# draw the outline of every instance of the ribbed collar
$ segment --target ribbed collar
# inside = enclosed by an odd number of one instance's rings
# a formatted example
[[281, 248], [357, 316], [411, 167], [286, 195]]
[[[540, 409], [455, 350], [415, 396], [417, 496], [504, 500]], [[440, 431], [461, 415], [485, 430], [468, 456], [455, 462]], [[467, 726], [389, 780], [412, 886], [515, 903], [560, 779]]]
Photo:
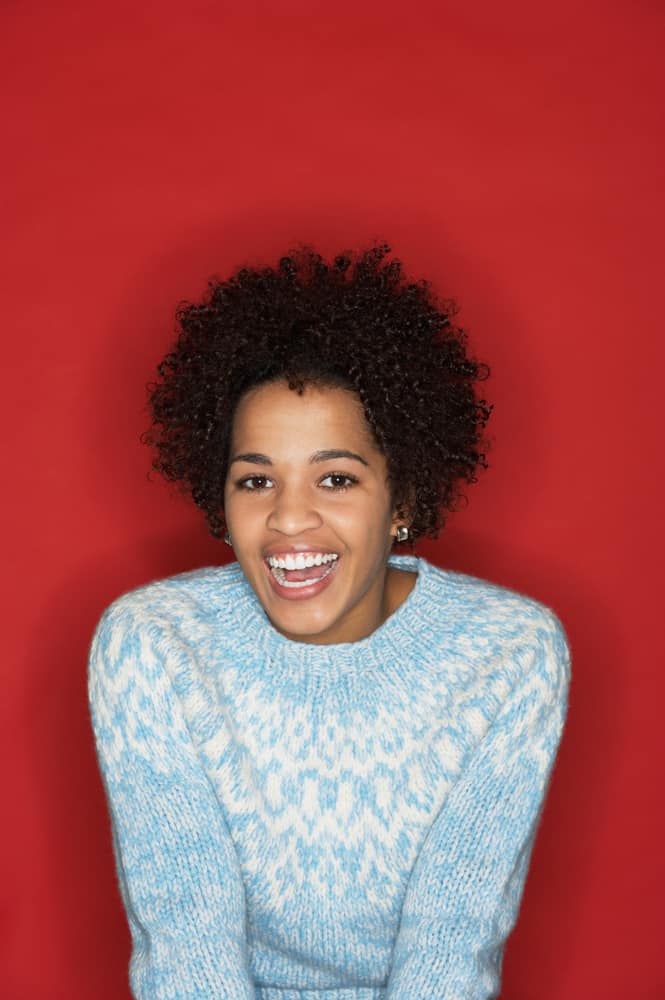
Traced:
[[428, 635], [433, 637], [436, 624], [441, 622], [442, 599], [447, 591], [445, 572], [430, 564], [423, 557], [390, 555], [388, 564], [417, 574], [415, 586], [399, 607], [369, 636], [357, 641], [322, 645], [290, 640], [274, 628], [237, 562], [221, 569], [230, 591], [224, 596], [224, 602], [237, 630], [234, 641], [240, 655], [246, 651], [248, 658], [269, 668], [276, 681], [285, 672], [291, 682], [297, 683], [299, 678], [325, 678], [333, 681], [350, 673], [363, 675], [389, 663], [404, 662], [415, 646], [427, 648]]

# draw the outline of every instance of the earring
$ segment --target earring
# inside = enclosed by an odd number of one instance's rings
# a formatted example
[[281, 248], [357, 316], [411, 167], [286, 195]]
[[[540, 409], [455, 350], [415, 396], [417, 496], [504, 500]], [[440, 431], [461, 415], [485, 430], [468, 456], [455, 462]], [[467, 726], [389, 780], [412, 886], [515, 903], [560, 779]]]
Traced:
[[223, 538], [223, 540], [226, 544], [231, 546], [232, 544], [231, 537], [229, 532], [228, 530], [224, 533]]
[[399, 543], [403, 543], [408, 539], [409, 535], [409, 531], [408, 527], [404, 525], [400, 525], [397, 529], [396, 534], [396, 541]]

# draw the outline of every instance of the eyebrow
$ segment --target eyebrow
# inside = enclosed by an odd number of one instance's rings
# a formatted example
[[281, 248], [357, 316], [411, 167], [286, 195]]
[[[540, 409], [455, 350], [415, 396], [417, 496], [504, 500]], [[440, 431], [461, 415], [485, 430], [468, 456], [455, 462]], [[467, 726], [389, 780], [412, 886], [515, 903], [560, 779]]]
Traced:
[[[351, 451], [344, 449], [328, 449], [315, 452], [309, 459], [310, 464], [320, 463], [331, 460], [345, 458], [357, 461], [368, 467], [369, 465], [368, 461], [360, 455]], [[261, 453], [250, 453], [239, 454], [230, 459], [229, 465], [241, 461], [259, 465], [272, 466], [272, 460], [267, 456]]]

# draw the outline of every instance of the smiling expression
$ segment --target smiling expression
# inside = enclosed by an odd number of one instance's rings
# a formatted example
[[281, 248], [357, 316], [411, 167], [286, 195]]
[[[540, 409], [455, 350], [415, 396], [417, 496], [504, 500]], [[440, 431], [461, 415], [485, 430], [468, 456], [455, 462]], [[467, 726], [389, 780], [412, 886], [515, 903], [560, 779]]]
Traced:
[[352, 642], [375, 631], [389, 613], [386, 583], [387, 560], [399, 521], [392, 507], [385, 458], [374, 441], [359, 400], [348, 390], [307, 385], [301, 396], [282, 381], [263, 384], [248, 391], [241, 399], [234, 415], [228, 471], [225, 487], [225, 516], [238, 562], [275, 628], [290, 639], [313, 643]]

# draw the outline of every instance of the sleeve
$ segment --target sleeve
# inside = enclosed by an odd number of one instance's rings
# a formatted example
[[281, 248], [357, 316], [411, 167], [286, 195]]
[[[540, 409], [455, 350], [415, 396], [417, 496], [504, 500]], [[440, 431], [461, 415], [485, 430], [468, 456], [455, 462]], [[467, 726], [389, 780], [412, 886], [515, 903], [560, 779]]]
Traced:
[[504, 944], [516, 921], [535, 837], [567, 711], [570, 676], [570, 654], [562, 626], [554, 614], [547, 609], [537, 628], [530, 666], [520, 677], [447, 797], [424, 842], [407, 885], [387, 990], [387, 1000], [486, 1000], [499, 995]]
[[253, 1000], [255, 993], [247, 962], [245, 893], [235, 847], [211, 785], [194, 748], [180, 704], [164, 666], [165, 655], [173, 655], [162, 629], [150, 623], [136, 623], [136, 614], [119, 600], [104, 612], [92, 639], [88, 667], [88, 694], [95, 743], [110, 816], [112, 839], [120, 891], [133, 940], [128, 978], [136, 1000]]

